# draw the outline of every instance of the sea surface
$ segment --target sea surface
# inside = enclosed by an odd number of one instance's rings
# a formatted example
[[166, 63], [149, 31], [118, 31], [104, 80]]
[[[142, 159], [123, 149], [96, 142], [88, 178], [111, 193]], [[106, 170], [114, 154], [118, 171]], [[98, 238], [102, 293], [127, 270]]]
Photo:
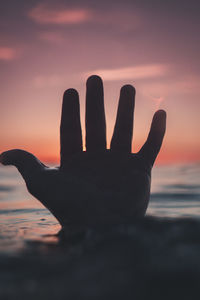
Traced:
[[[56, 234], [62, 229], [55, 218], [35, 199], [28, 192], [23, 180], [15, 168], [0, 166], [0, 299], [28, 299], [99, 299], [134, 299], [143, 299], [150, 295], [155, 299], [173, 299], [168, 293], [172, 293], [177, 300], [176, 295], [182, 295], [182, 299], [187, 299], [199, 292], [200, 264], [200, 164], [192, 164], [188, 165], [179, 165], [157, 166], [153, 169], [151, 197], [145, 220], [131, 225], [124, 225], [106, 228], [93, 228], [83, 235], [67, 240]], [[162, 291], [168, 290], [167, 295]]]

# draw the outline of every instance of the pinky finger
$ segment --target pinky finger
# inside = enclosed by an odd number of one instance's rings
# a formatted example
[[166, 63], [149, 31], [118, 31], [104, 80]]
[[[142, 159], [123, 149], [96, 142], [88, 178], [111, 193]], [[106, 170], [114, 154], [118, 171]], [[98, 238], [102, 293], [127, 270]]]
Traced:
[[141, 149], [138, 154], [142, 156], [153, 166], [153, 165], [158, 154], [160, 150], [165, 133], [166, 127], [166, 112], [163, 110], [159, 110], [154, 114], [149, 134], [147, 140]]

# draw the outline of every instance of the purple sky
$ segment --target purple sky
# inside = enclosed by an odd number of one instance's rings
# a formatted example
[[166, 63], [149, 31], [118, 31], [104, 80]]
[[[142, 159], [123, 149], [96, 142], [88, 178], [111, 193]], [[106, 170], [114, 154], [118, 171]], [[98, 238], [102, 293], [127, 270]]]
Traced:
[[85, 81], [90, 74], [97, 74], [103, 77], [105, 89], [105, 102], [108, 140], [110, 140], [115, 119], [120, 86], [127, 83], [133, 84], [137, 91], [135, 118], [133, 151], [138, 150], [147, 136], [153, 112], [159, 107], [165, 109], [168, 114], [168, 127], [163, 149], [159, 158], [161, 162], [190, 161], [200, 160], [199, 124], [200, 98], [199, 84], [200, 80], [200, 62], [199, 58], [200, 48], [200, 1], [64, 1], [12, 1], [8, 0], [0, 2], [0, 68], [1, 134], [0, 151], [12, 148], [23, 148], [36, 154], [41, 158], [50, 159], [57, 159], [59, 154], [59, 124], [62, 96], [65, 89], [72, 87], [79, 89], [81, 105], [81, 116], [84, 134], [84, 125]]

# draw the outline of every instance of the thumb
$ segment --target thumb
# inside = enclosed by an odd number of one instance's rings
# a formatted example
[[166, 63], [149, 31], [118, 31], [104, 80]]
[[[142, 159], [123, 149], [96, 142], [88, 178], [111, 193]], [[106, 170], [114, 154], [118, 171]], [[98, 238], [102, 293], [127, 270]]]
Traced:
[[4, 165], [12, 165], [16, 167], [21, 174], [24, 179], [28, 179], [29, 175], [36, 172], [41, 171], [46, 166], [38, 160], [34, 155], [26, 151], [17, 149], [6, 151], [0, 154], [0, 162]]

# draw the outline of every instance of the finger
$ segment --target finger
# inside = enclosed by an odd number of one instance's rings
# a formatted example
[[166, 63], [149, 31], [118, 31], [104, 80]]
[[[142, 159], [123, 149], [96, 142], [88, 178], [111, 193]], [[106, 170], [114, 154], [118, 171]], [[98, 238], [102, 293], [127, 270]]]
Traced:
[[103, 89], [103, 85], [102, 81], [100, 77], [94, 75], [88, 78], [87, 82], [86, 95], [86, 147], [87, 151], [101, 151], [106, 149], [106, 126], [105, 117], [104, 102]]
[[15, 150], [11, 150], [1, 153], [0, 158], [0, 162], [4, 165], [12, 165], [16, 167], [19, 171], [25, 180], [26, 181], [31, 175], [32, 174], [40, 171], [44, 169], [45, 165], [38, 160], [34, 155], [26, 151], [22, 150], [14, 149]]
[[158, 110], [154, 115], [151, 126], [149, 134], [147, 140], [139, 152], [139, 153], [147, 159], [152, 166], [160, 150], [165, 133], [166, 127], [166, 112], [163, 110]]
[[129, 85], [126, 85], [121, 88], [118, 108], [116, 121], [113, 136], [111, 142], [111, 150], [119, 152], [131, 152], [132, 139], [133, 131], [133, 117], [135, 101], [135, 90], [133, 86]]
[[82, 136], [81, 129], [80, 116], [79, 97], [77, 91], [73, 89], [69, 89], [65, 91], [63, 98], [62, 110], [60, 130], [61, 155], [61, 165], [62, 165], [68, 160], [71, 155], [78, 153], [82, 151]]

